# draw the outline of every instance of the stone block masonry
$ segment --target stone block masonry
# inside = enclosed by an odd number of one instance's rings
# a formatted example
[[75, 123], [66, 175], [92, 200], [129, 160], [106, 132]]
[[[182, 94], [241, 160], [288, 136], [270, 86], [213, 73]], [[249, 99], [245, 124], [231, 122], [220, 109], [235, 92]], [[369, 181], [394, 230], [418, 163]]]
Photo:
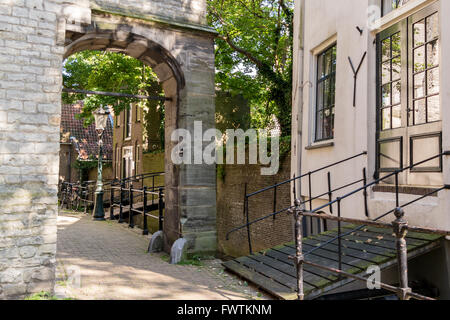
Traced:
[[[140, 59], [154, 68], [163, 84], [165, 94], [174, 99], [166, 104], [166, 134], [168, 138], [175, 127], [191, 128], [195, 120], [214, 125], [214, 32], [206, 26], [206, 0], [90, 0], [0, 0], [0, 295], [0, 299], [20, 298], [39, 291], [53, 292], [56, 249], [57, 189], [59, 168], [62, 67], [63, 58], [75, 52], [90, 49], [104, 50], [115, 49]], [[186, 237], [189, 245], [188, 250], [211, 252], [216, 250], [215, 209], [215, 184], [196, 178], [195, 169], [174, 166], [166, 153], [166, 176], [167, 196], [166, 211], [170, 213], [166, 222], [166, 249], [180, 236]], [[193, 226], [197, 210], [207, 216], [200, 231]], [[201, 97], [205, 102], [199, 113], [194, 97]], [[216, 170], [214, 166], [204, 168], [209, 175]], [[203, 194], [212, 195], [205, 200]]]
[[0, 298], [20, 298], [34, 291], [53, 291], [56, 245], [57, 190], [59, 158], [59, 143], [61, 67], [64, 48], [56, 44], [57, 24], [57, 14], [60, 10], [62, 1], [0, 0], [0, 101]]

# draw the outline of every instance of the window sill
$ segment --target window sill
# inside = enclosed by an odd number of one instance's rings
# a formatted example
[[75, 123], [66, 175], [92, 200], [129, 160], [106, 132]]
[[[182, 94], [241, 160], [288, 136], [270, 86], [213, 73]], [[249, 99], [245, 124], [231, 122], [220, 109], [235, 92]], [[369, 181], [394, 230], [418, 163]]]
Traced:
[[377, 34], [382, 31], [390, 27], [398, 22], [419, 11], [430, 4], [437, 0], [412, 0], [401, 7], [392, 11], [386, 15], [374, 21], [371, 25], [370, 30], [373, 34]]
[[314, 150], [326, 148], [334, 147], [334, 143], [333, 141], [329, 141], [327, 142], [321, 142], [310, 145], [306, 147], [305, 146], [305, 150]]
[[[405, 186], [399, 186], [399, 193], [402, 194], [412, 195], [423, 196], [428, 194], [436, 190], [438, 190], [437, 188], [427, 187]], [[390, 193], [395, 193], [396, 191], [395, 185], [379, 184], [380, 185], [376, 185], [372, 188], [373, 192]], [[436, 197], [439, 195], [435, 194], [432, 194], [431, 197]]]

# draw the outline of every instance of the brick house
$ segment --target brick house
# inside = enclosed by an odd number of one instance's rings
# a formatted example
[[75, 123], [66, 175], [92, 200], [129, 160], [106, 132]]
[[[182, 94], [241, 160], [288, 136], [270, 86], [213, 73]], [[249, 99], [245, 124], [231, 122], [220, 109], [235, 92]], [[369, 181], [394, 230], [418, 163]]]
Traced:
[[[95, 123], [85, 127], [83, 121], [76, 118], [76, 115], [81, 113], [83, 104], [81, 102], [71, 105], [63, 105], [62, 110], [60, 134], [60, 173], [59, 177], [60, 181], [73, 182], [91, 180], [96, 180], [98, 170], [94, 167], [88, 170], [77, 169], [77, 161], [86, 162], [91, 162], [98, 157], [98, 137], [95, 128]], [[103, 137], [104, 145], [103, 153], [104, 155], [104, 161], [107, 163], [112, 161], [112, 142], [113, 138], [112, 121], [111, 117]], [[104, 169], [104, 179], [112, 179], [112, 169], [107, 166]]]

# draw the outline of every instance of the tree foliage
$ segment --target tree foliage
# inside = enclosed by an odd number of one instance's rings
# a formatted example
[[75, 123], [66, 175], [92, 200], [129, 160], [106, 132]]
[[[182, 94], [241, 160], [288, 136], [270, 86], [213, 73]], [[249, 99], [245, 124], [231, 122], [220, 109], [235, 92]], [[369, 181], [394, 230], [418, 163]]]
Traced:
[[[154, 96], [160, 94], [162, 90], [158, 82], [157, 76], [153, 73], [152, 69], [138, 60], [126, 55], [116, 53], [95, 51], [82, 51], [71, 56], [64, 62], [63, 77], [63, 84], [65, 88], [98, 91], [102, 91], [140, 95]], [[63, 102], [69, 104], [75, 103], [76, 101], [83, 100], [84, 106], [80, 117], [84, 119], [86, 124], [92, 123], [93, 119], [92, 112], [101, 105], [108, 105], [113, 106], [115, 114], [118, 114], [125, 109], [130, 107], [130, 103], [137, 103], [142, 107], [148, 106], [151, 102], [134, 98], [128, 98], [94, 95], [90, 95], [67, 93], [63, 93]]]
[[225, 91], [242, 95], [251, 103], [253, 127], [266, 127], [275, 115], [280, 123], [283, 135], [290, 135], [291, 121], [292, 56], [293, 28], [293, 0], [208, 0], [208, 17], [210, 25], [220, 33], [216, 44], [216, 85]]

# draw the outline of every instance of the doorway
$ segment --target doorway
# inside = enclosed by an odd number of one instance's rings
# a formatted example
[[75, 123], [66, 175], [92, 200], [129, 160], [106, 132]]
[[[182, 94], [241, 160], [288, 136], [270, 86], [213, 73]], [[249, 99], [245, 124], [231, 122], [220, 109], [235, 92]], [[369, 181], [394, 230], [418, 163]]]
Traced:
[[[440, 43], [439, 4], [435, 3], [384, 31], [377, 35], [377, 68], [378, 72], [377, 91], [377, 177], [382, 177], [394, 172], [438, 155], [442, 152], [442, 125], [441, 116], [439, 63], [440, 59]], [[442, 158], [436, 158], [399, 175], [399, 183], [403, 185], [424, 186], [434, 186], [443, 184], [442, 168]], [[393, 183], [395, 177], [386, 182]]]

